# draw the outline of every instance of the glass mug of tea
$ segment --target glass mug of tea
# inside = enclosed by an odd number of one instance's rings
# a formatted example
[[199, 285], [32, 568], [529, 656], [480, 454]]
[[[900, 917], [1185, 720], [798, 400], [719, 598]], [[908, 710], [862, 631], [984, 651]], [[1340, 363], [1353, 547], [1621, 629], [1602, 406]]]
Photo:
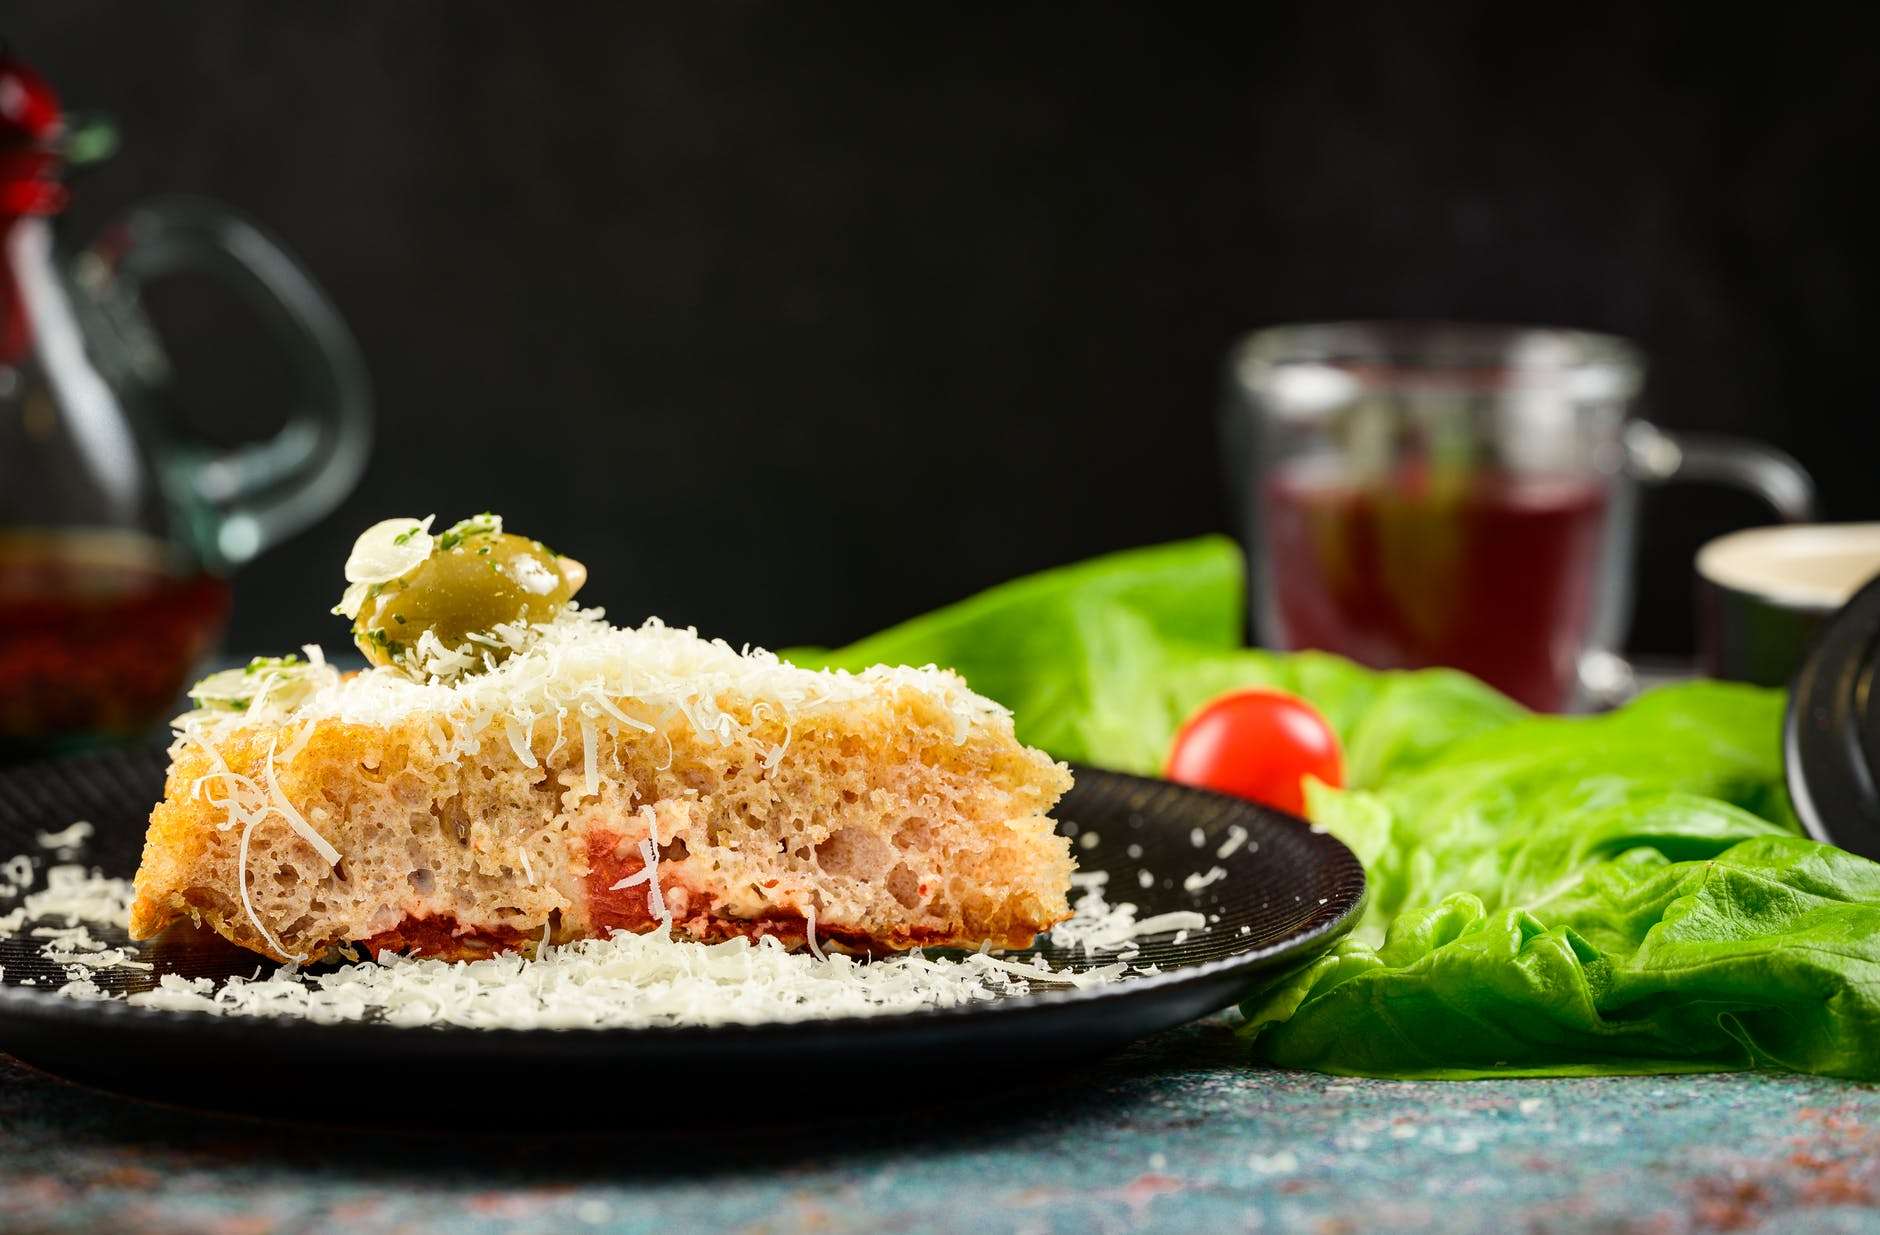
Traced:
[[[54, 228], [66, 196], [59, 176], [67, 131], [44, 83], [23, 66], [0, 58], [0, 758], [18, 757], [96, 739], [140, 734], [165, 716], [219, 637], [230, 604], [226, 572], [329, 511], [351, 490], [364, 466], [370, 432], [369, 391], [358, 349], [332, 306], [301, 267], [256, 225], [225, 207], [188, 199], [159, 200], [135, 208], [83, 253], [65, 252]], [[227, 448], [188, 438], [174, 413], [176, 387], [160, 341], [141, 308], [145, 286], [178, 274], [219, 280], [255, 313], [285, 361], [294, 397], [282, 427], [265, 441]]]
[[1813, 483], [1795, 461], [1764, 445], [1732, 439], [1668, 434], [1633, 415], [1645, 368], [1636, 348], [1616, 337], [1566, 330], [1418, 322], [1352, 322], [1278, 327], [1248, 335], [1229, 353], [1223, 413], [1225, 456], [1250, 563], [1253, 619], [1258, 639], [1271, 647], [1328, 650], [1377, 668], [1455, 667], [1470, 672], [1536, 710], [1565, 711], [1620, 689], [1628, 670], [1617, 654], [1629, 620], [1639, 484], [1684, 479], [1732, 484], [1757, 494], [1786, 522], [1813, 517]]

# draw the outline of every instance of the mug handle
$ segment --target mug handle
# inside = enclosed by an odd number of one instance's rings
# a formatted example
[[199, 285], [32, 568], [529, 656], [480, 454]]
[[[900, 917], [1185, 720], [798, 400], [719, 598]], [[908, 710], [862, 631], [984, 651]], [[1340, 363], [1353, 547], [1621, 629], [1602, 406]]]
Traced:
[[[1654, 485], [1677, 481], [1711, 482], [1741, 489], [1765, 501], [1783, 523], [1807, 523], [1816, 517], [1816, 490], [1811, 476], [1794, 458], [1779, 450], [1751, 440], [1719, 435], [1671, 433], [1643, 420], [1631, 422], [1623, 433], [1626, 472], [1642, 483]], [[1583, 703], [1596, 709], [1617, 706], [1639, 691], [1636, 667], [1619, 653], [1595, 649], [1582, 654], [1578, 668]]]
[[358, 346], [327, 297], [294, 258], [259, 226], [236, 211], [199, 198], [159, 198], [135, 207], [77, 260], [75, 282], [88, 291], [122, 344], [116, 366], [146, 391], [160, 392], [170, 385], [170, 366], [140, 305], [145, 284], [184, 271], [216, 278], [248, 304], [287, 357], [298, 399], [274, 437], [225, 450], [203, 444], [179, 442], [160, 463], [166, 485], [194, 523], [195, 539], [212, 566], [235, 567], [326, 515], [351, 491], [365, 469], [372, 433], [370, 388]]
[[1641, 482], [1654, 485], [1674, 481], [1710, 482], [1743, 489], [1767, 503], [1783, 523], [1811, 522], [1816, 514], [1816, 492], [1813, 480], [1798, 462], [1784, 452], [1751, 440], [1718, 435], [1669, 433], [1646, 421], [1634, 421], [1624, 431], [1624, 445], [1628, 471]]

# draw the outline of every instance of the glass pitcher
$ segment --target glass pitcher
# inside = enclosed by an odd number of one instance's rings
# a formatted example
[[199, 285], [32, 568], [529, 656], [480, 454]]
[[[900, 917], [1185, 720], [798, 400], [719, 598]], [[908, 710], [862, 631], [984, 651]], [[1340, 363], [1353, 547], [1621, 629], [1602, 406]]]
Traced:
[[[326, 297], [293, 258], [258, 226], [226, 207], [195, 199], [159, 199], [133, 208], [86, 250], [67, 251], [57, 225], [66, 195], [61, 176], [72, 135], [44, 83], [19, 63], [0, 60], [0, 759], [145, 730], [162, 717], [219, 638], [229, 607], [229, 571], [324, 515], [350, 491], [365, 466], [371, 421], [368, 383], [357, 346]], [[163, 349], [140, 304], [146, 285], [180, 273], [219, 280], [254, 312], [288, 361], [295, 401], [274, 437], [228, 450], [189, 439], [174, 413], [174, 381]]]

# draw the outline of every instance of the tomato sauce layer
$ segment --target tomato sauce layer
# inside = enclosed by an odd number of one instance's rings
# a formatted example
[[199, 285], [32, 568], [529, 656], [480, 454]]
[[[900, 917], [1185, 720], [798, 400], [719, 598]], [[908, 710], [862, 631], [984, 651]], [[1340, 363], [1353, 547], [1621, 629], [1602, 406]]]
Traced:
[[361, 941], [361, 946], [373, 955], [385, 950], [408, 955], [447, 959], [472, 959], [501, 952], [519, 950], [521, 945], [535, 941], [514, 928], [504, 926], [482, 927], [463, 929], [452, 914], [429, 917], [405, 917], [398, 926]]

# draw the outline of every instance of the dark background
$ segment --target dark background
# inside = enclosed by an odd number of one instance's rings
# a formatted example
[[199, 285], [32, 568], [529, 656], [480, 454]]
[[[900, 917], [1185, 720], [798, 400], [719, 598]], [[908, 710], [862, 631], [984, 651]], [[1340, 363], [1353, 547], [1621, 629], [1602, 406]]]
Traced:
[[[1654, 357], [1650, 410], [1663, 424], [1759, 434], [1814, 469], [1832, 518], [1880, 518], [1870, 334], [1874, 280], [1875, 19], [1855, 9], [1758, 9], [1754, 22], [1625, 5], [1245, 5], [1228, 14], [1123, 4], [1005, 8], [777, 3], [651, 6], [112, 4], [65, 1], [0, 14], [0, 29], [77, 104], [115, 113], [125, 148], [81, 183], [69, 222], [80, 239], [141, 195], [180, 190], [221, 198], [266, 221], [315, 271], [357, 333], [375, 379], [381, 426], [370, 474], [339, 514], [241, 575], [232, 643], [240, 649], [342, 637], [331, 605], [350, 538], [378, 517], [492, 509], [594, 567], [589, 597], [628, 619], [650, 611], [737, 640], [838, 642], [1022, 572], [1116, 548], [1227, 527], [1213, 445], [1219, 357], [1239, 332], [1283, 320], [1396, 314], [1532, 321], [1612, 330], [1641, 340]], [[1636, 645], [1651, 652], [1689, 648], [1689, 554], [1709, 534], [1766, 518], [1748, 499], [1687, 488], [1650, 500]], [[275, 366], [216, 306], [181, 294], [165, 320], [211, 433], [267, 426]]]

